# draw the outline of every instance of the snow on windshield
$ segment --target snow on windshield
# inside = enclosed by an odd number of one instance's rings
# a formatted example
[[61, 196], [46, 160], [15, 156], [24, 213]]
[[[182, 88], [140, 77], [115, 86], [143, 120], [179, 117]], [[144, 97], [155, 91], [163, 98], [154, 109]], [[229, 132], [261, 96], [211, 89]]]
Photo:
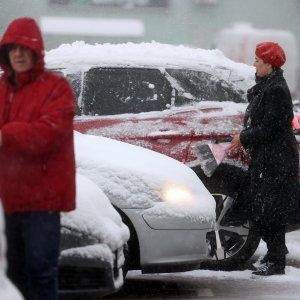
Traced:
[[[215, 203], [214, 199], [197, 176], [190, 168], [179, 162], [171, 158], [156, 152], [121, 142], [97, 136], [85, 135], [75, 132], [75, 149], [77, 165], [77, 170], [92, 180], [101, 188], [111, 201], [121, 208], [138, 208], [147, 209], [154, 214], [164, 214], [178, 216], [190, 217], [192, 221], [214, 222], [215, 218]], [[177, 203], [163, 202], [164, 197], [164, 193], [173, 188], [179, 189], [185, 192], [189, 195], [189, 200]]]

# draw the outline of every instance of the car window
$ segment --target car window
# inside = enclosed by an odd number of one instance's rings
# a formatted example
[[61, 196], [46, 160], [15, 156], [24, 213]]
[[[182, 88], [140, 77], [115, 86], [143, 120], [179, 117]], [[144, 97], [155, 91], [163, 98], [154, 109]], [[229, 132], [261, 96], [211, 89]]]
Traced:
[[222, 80], [217, 77], [205, 72], [201, 71], [178, 69], [167, 69], [168, 74], [175, 79], [181, 88], [184, 92], [181, 91], [176, 98], [175, 103], [176, 106], [181, 106], [192, 102], [207, 101], [226, 101], [241, 102], [245, 102], [244, 93], [243, 91], [234, 88], [234, 86], [224, 80]]
[[71, 86], [72, 86], [76, 101], [75, 100], [76, 108], [76, 115], [81, 115], [82, 99], [82, 90], [81, 86], [82, 78], [83, 74], [79, 73], [74, 73], [76, 74], [68, 74], [66, 75], [66, 79], [70, 82]]
[[[87, 71], [84, 76], [82, 96], [82, 106], [81, 110], [84, 115], [110, 115], [126, 113], [135, 113], [153, 111], [161, 111], [166, 109], [170, 105], [172, 89], [170, 84], [159, 70], [155, 69], [123, 68], [92, 68]], [[72, 85], [76, 84], [76, 79]]]

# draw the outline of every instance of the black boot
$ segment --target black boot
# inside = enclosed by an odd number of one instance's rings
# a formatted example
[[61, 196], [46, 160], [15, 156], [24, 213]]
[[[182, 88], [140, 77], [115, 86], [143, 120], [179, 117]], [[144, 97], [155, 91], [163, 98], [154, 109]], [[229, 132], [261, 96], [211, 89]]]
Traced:
[[266, 276], [277, 275], [281, 275], [285, 274], [285, 268], [286, 267], [282, 266], [272, 263], [268, 262], [267, 264], [262, 266], [255, 271], [251, 273], [255, 275]]

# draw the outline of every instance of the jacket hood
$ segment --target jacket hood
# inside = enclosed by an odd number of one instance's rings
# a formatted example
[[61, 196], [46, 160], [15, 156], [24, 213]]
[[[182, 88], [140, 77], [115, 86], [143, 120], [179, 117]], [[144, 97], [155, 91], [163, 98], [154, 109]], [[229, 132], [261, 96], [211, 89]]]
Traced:
[[36, 72], [38, 70], [40, 71], [44, 69], [44, 46], [41, 32], [35, 20], [31, 18], [27, 17], [23, 17], [14, 20], [10, 24], [4, 34], [0, 42], [0, 67], [5, 71], [10, 70], [10, 65], [8, 57], [7, 48], [7, 44], [17, 44], [25, 46], [31, 49], [35, 52], [37, 59], [36, 64], [34, 68]]

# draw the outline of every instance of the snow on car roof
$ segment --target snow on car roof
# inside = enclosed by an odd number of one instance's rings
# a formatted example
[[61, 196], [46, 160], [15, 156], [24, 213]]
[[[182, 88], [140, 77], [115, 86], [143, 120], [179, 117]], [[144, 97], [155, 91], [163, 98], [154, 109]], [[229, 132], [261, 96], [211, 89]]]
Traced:
[[50, 50], [46, 54], [46, 63], [49, 68], [72, 68], [74, 70], [80, 66], [81, 70], [84, 65], [88, 68], [94, 65], [109, 66], [120, 66], [143, 67], [141, 66], [168, 68], [192, 68], [190, 69], [204, 68], [225, 69], [224, 73], [228, 78], [228, 71], [233, 72], [244, 78], [249, 78], [253, 79], [254, 72], [254, 68], [242, 63], [237, 63], [225, 57], [221, 51], [216, 49], [208, 50], [180, 45], [179, 46], [154, 42], [150, 43], [98, 44], [91, 45], [82, 41], [78, 41], [71, 44], [61, 44], [58, 48]]
[[[155, 214], [180, 215], [195, 221], [208, 222], [213, 223], [215, 219], [215, 203], [214, 199], [194, 172], [188, 167], [176, 160], [156, 152], [119, 141], [97, 136], [82, 134], [75, 132], [75, 149], [77, 166], [77, 170], [95, 182], [104, 192], [109, 198], [113, 202], [119, 207], [124, 208], [149, 208], [148, 213]], [[163, 193], [171, 187], [179, 187], [188, 192], [190, 196], [188, 201], [184, 201], [180, 203], [162, 202]]]

